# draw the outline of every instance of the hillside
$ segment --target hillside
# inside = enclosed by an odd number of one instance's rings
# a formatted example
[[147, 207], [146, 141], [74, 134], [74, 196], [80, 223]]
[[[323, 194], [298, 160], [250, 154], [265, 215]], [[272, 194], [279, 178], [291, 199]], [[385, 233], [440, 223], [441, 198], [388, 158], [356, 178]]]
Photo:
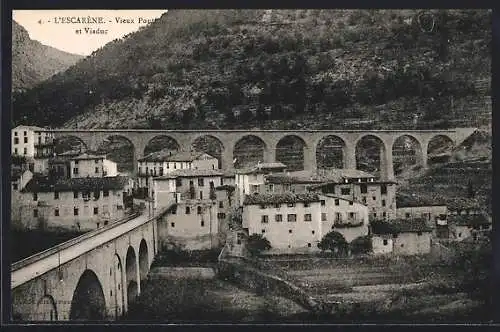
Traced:
[[422, 16], [417, 10], [170, 10], [157, 21], [135, 33], [110, 43], [63, 73], [58, 74], [32, 89], [14, 96], [14, 121], [43, 125], [90, 128], [254, 128], [324, 128], [426, 128], [487, 125], [491, 120], [490, 82], [491, 70], [491, 12], [486, 10], [438, 10]]
[[37, 41], [31, 39], [27, 31], [20, 25], [13, 20], [12, 33], [12, 87], [13, 91], [28, 89], [42, 81], [49, 78], [53, 75], [66, 69], [84, 57], [83, 56], [64, 52], [52, 47], [44, 45]]

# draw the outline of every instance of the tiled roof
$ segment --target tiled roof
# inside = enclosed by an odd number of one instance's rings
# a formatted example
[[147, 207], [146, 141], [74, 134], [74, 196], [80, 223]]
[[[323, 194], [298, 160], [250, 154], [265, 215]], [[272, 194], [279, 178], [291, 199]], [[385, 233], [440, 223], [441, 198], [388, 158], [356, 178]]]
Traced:
[[30, 180], [22, 191], [25, 192], [51, 192], [56, 191], [60, 192], [69, 191], [76, 191], [74, 190], [82, 191], [86, 190], [90, 191], [97, 190], [118, 190], [124, 188], [129, 181], [128, 177], [119, 176], [113, 177], [94, 177], [78, 178], [54, 180], [44, 177], [37, 176]]
[[71, 158], [73, 160], [86, 160], [101, 159], [105, 159], [106, 157], [106, 155], [102, 155], [92, 154], [86, 152]]
[[341, 197], [333, 194], [328, 194], [329, 193], [325, 194], [321, 194], [320, 197], [323, 196], [324, 196], [336, 199], [345, 200], [345, 201], [357, 203], [363, 205], [367, 206], [366, 205], [359, 201], [354, 199], [350, 199], [345, 197]]
[[405, 219], [395, 219], [397, 220], [385, 221], [375, 221], [370, 223], [371, 230], [375, 234], [391, 234], [415, 232], [430, 232], [433, 230], [427, 226], [424, 220], [420, 219], [407, 220]]
[[246, 195], [244, 201], [243, 205], [249, 205], [272, 204], [292, 203], [299, 202], [319, 202], [320, 198], [318, 194], [314, 193], [294, 193], [288, 192], [286, 193], [257, 193], [250, 195]]
[[215, 159], [216, 158], [204, 152], [194, 151], [183, 151], [173, 152], [167, 149], [154, 152], [142, 158], [138, 159], [138, 161], [153, 162], [160, 162], [165, 161], [178, 162], [191, 161], [196, 160], [204, 156]]
[[410, 207], [433, 206], [445, 206], [446, 204], [445, 199], [434, 199], [431, 197], [424, 196], [400, 194], [398, 193], [396, 197], [396, 205], [399, 209], [399, 207]]
[[[304, 170], [300, 171], [277, 173], [270, 174], [265, 176], [267, 182], [272, 183], [284, 183], [307, 184], [316, 184], [321, 185], [329, 183], [344, 183], [344, 179], [349, 179], [374, 178], [374, 176], [363, 171], [350, 169], [329, 169], [324, 171], [318, 172]], [[380, 183], [394, 183], [394, 181], [379, 181], [375, 182], [362, 182], [365, 183], [369, 183], [373, 184]]]
[[236, 170], [236, 173], [241, 174], [250, 174], [264, 172], [271, 170], [282, 170], [286, 168], [286, 165], [280, 162], [274, 162], [272, 163], [260, 163], [252, 167], [248, 168], [240, 169]]
[[205, 169], [177, 169], [162, 176], [156, 177], [154, 178], [157, 179], [171, 179], [179, 177], [190, 177], [213, 176], [222, 176], [223, 172], [219, 170]]
[[16, 127], [12, 130], [24, 128], [35, 131], [44, 131], [48, 130], [48, 129], [36, 126], [28, 125], [20, 125]]
[[235, 190], [235, 186], [234, 185], [230, 185], [224, 184], [226, 185], [221, 185], [216, 187], [216, 188], [214, 189], [219, 190], [234, 191]]

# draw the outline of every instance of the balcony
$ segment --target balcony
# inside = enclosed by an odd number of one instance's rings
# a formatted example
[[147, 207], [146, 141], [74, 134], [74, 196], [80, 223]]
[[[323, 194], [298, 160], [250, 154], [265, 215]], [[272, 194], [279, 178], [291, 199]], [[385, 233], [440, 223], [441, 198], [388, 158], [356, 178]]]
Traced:
[[362, 226], [364, 223], [364, 221], [363, 220], [355, 219], [349, 219], [345, 221], [341, 220], [335, 220], [334, 225], [335, 228], [353, 228]]

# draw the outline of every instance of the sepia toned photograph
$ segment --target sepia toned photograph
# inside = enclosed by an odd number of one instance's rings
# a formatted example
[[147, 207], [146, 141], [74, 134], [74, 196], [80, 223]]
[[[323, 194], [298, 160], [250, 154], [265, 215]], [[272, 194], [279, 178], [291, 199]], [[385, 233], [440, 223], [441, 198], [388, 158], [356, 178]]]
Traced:
[[11, 322], [15, 324], [69, 322], [184, 324], [231, 323], [322, 324], [442, 324], [487, 323], [492, 321], [492, 120], [491, 77], [492, 47], [492, 10], [483, 9], [284, 9], [40, 10], [12, 10], [12, 85], [10, 185], [11, 203], [9, 237]]

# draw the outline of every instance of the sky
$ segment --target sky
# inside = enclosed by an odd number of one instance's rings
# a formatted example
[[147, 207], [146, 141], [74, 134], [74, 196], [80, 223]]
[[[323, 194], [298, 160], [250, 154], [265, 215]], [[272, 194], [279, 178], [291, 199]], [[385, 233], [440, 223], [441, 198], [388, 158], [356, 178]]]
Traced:
[[[168, 11], [166, 10], [14, 10], [12, 16], [13, 19], [27, 30], [31, 39], [36, 40], [46, 45], [51, 46], [63, 51], [83, 55], [89, 55], [94, 51], [111, 41], [132, 32], [137, 31], [140, 27], [148, 24], [148, 19], [153, 20]], [[103, 24], [95, 23], [88, 24], [75, 22], [76, 17], [86, 17], [102, 17]], [[84, 28], [107, 30], [107, 34], [90, 34]], [[73, 17], [73, 22], [63, 23], [61, 18], [66, 18]], [[123, 18], [129, 21], [118, 23], [117, 18]]]

